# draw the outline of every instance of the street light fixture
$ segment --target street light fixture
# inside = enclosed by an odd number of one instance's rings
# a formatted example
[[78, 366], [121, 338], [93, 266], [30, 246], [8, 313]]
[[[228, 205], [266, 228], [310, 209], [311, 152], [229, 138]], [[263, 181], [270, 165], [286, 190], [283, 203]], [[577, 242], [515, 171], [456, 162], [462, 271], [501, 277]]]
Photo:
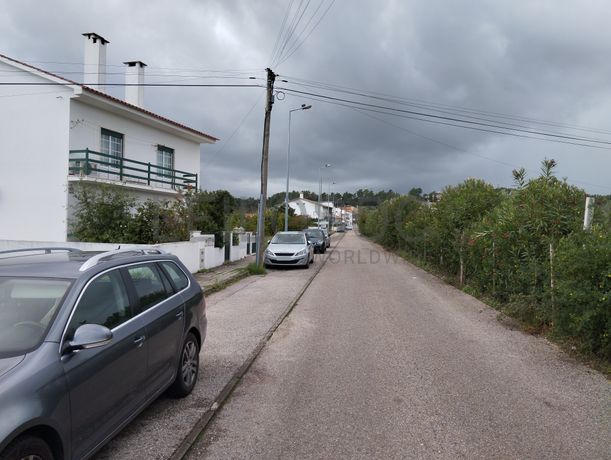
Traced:
[[330, 207], [331, 211], [330, 213], [330, 217], [328, 220], [328, 231], [330, 231], [335, 220], [334, 208], [334, 204], [332, 192], [332, 185], [338, 184], [334, 181], [332, 179], [329, 183], [329, 193]]
[[318, 206], [318, 226], [320, 227], [321, 214], [322, 210], [321, 200], [322, 194], [322, 172], [323, 168], [328, 168], [332, 166], [332, 165], [328, 163], [323, 163], [319, 168], [320, 178], [319, 185]]
[[288, 232], [288, 213], [289, 191], [289, 184], [290, 162], [291, 133], [291, 116], [292, 112], [302, 110], [307, 110], [313, 107], [310, 105], [302, 104], [300, 108], [293, 109], [289, 110], [289, 117], [288, 138], [287, 161], [287, 172], [286, 183], [285, 206], [285, 223], [284, 230]]

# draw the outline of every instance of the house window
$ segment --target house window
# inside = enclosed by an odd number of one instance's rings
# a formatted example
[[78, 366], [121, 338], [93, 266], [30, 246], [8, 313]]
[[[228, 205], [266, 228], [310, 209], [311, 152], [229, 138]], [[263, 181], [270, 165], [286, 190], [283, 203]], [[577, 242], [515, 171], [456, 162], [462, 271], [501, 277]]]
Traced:
[[110, 162], [112, 166], [119, 166], [123, 157], [123, 142], [124, 138], [123, 134], [112, 131], [102, 128], [101, 133], [101, 153], [112, 156], [112, 158], [103, 157], [101, 161]]
[[174, 164], [174, 149], [160, 145], [158, 145], [157, 154], [157, 165], [165, 169], [158, 168], [158, 173], [161, 177], [161, 180], [171, 182], [173, 186], [174, 180], [173, 174]]

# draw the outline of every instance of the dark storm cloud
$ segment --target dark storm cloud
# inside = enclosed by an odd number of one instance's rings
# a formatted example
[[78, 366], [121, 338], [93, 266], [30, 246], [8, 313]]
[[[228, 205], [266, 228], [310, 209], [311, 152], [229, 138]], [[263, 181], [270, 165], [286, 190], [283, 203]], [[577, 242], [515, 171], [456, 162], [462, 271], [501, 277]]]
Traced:
[[[605, 128], [611, 115], [610, 44], [607, 23], [611, 10], [608, 2], [548, 1], [531, 2], [499, 1], [338, 1], [298, 51], [274, 70], [289, 81], [295, 77], [404, 98], [587, 127]], [[270, 193], [281, 191], [285, 185], [288, 111], [305, 103], [314, 105], [310, 111], [293, 113], [292, 134], [291, 188], [317, 189], [320, 165], [329, 161], [333, 166], [325, 171], [325, 191], [331, 179], [338, 183], [333, 189], [382, 188], [406, 192], [413, 186], [432, 191], [476, 175], [501, 186], [511, 184], [511, 168], [524, 166], [535, 175], [543, 158], [555, 157], [559, 162], [559, 174], [595, 193], [611, 193], [607, 172], [611, 167], [609, 151], [513, 138], [355, 110], [287, 94], [284, 100], [277, 99], [273, 109], [270, 149]], [[96, 31], [111, 41], [108, 53], [109, 70], [122, 73], [121, 62], [138, 58], [148, 64], [148, 81], [210, 82], [186, 78], [190, 74], [156, 77], [169, 69], [249, 70], [244, 76], [264, 77], [288, 1], [208, 1], [92, 2], [66, 1], [45, 2], [27, 1], [4, 2], [0, 23], [1, 53], [28, 61], [82, 62], [82, 32]], [[203, 186], [210, 189], [224, 188], [237, 195], [258, 195], [264, 102], [261, 89], [225, 89], [145, 88], [146, 107], [222, 139], [217, 145], [202, 147]], [[51, 70], [81, 71], [81, 65], [39, 64]], [[608, 133], [569, 131], [569, 133], [609, 139]], [[296, 86], [278, 81], [277, 85], [318, 93], [322, 90]], [[113, 87], [111, 93], [122, 98], [123, 89]], [[567, 132], [564, 127], [546, 126], [550, 131]], [[224, 80], [233, 83], [254, 80]], [[123, 81], [118, 74], [111, 81]]]

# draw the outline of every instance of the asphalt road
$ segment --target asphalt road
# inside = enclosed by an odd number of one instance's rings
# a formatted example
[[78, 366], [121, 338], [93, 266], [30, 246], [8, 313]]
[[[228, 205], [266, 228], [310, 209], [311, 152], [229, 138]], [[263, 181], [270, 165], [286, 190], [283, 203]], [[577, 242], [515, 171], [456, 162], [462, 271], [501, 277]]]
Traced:
[[200, 376], [192, 394], [183, 399], [173, 399], [162, 396], [138, 416], [95, 456], [95, 460], [116, 459], [168, 459], [202, 416], [212, 405], [221, 391], [254, 350], [260, 341], [308, 281], [321, 261], [317, 260], [309, 270], [272, 270], [265, 276], [252, 276], [207, 297], [208, 334], [200, 355]]
[[241, 383], [194, 446], [187, 458], [493, 458], [580, 459], [611, 458], [611, 387], [603, 375], [575, 362], [546, 340], [527, 335], [497, 320], [497, 313], [480, 302], [386, 252], [354, 234], [349, 232], [296, 306], [265, 347]]

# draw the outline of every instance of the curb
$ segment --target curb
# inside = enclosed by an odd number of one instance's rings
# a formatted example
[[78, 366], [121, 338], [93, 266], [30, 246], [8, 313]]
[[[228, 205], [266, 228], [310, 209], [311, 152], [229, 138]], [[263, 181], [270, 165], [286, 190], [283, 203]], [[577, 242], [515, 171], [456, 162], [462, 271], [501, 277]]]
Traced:
[[[310, 285], [325, 265], [330, 256], [326, 256], [320, 265], [309, 278], [306, 283], [276, 320], [244, 362], [235, 372], [216, 398], [210, 408], [206, 410], [191, 430], [178, 446], [168, 460], [179, 460], [183, 459], [214, 417], [216, 413], [223, 405], [244, 376], [276, 330], [297, 304]], [[335, 249], [344, 237], [344, 233], [332, 249]]]
[[206, 285], [200, 284], [205, 295], [210, 295], [223, 290], [233, 284], [247, 277], [251, 276], [246, 268], [242, 269], [235, 270], [235, 273], [231, 276], [221, 280], [212, 284]]

